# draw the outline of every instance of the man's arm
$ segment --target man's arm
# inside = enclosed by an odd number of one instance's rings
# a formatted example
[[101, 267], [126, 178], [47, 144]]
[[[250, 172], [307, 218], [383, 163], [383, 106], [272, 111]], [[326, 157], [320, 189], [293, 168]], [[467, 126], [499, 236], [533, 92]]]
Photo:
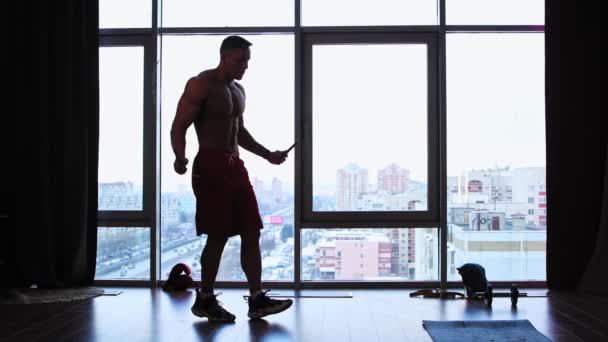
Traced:
[[239, 122], [239, 131], [237, 139], [240, 146], [253, 153], [265, 159], [271, 163], [276, 165], [280, 165], [286, 160], [287, 154], [285, 151], [277, 151], [271, 152], [263, 146], [255, 141], [255, 140], [243, 125], [241, 115]]
[[244, 126], [242, 114], [239, 118], [239, 124], [238, 135], [237, 139], [239, 145], [248, 151], [253, 153], [265, 159], [266, 159], [270, 156], [271, 152], [255, 140]]
[[[186, 132], [189, 126], [194, 122], [202, 104], [206, 100], [207, 88], [204, 79], [198, 78], [191, 78], [187, 83], [184, 91], [178, 103], [176, 114], [171, 127], [171, 142], [174, 153], [176, 157], [176, 162], [174, 166], [177, 172], [181, 174], [185, 173], [185, 166], [188, 160], [185, 158], [186, 138]], [[179, 164], [183, 167], [178, 168]]]
[[[242, 113], [239, 117], [238, 135], [237, 138], [238, 144], [245, 149], [269, 161], [270, 163], [278, 165], [284, 162], [286, 158], [287, 154], [281, 151], [277, 151], [271, 152], [255, 140], [244, 126], [244, 121]], [[235, 83], [240, 89], [244, 97], [245, 95], [244, 88], [239, 84], [235, 82]]]

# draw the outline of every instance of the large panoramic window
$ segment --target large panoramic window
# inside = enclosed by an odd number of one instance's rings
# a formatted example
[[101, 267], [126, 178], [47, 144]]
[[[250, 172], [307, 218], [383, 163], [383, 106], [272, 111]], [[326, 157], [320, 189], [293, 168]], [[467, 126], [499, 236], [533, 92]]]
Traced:
[[[419, 286], [421, 281], [435, 286], [461, 280], [456, 268], [467, 262], [484, 265], [489, 281], [545, 281], [547, 214], [544, 85], [544, 0], [381, 0], [373, 1], [270, 0], [265, 2], [192, 0], [168, 1], [135, 0], [131, 1], [99, 0], [99, 57], [100, 103], [97, 278], [102, 283], [122, 281], [156, 282], [165, 280], [175, 263], [190, 264], [195, 281], [201, 278], [200, 256], [207, 237], [195, 235], [196, 202], [191, 183], [192, 164], [199, 148], [194, 126], [186, 134], [186, 156], [190, 161], [186, 175], [174, 173], [170, 131], [180, 97], [189, 79], [220, 64], [220, 43], [229, 35], [240, 35], [253, 43], [248, 68], [240, 83], [246, 90], [245, 126], [257, 141], [271, 150], [283, 150], [298, 142], [285, 163], [277, 166], [240, 148], [240, 156], [245, 163], [263, 223], [260, 240], [264, 283], [306, 288], [364, 283]], [[224, 249], [217, 281], [247, 286], [240, 262], [240, 236], [233, 236]]]
[[479, 263], [486, 268], [488, 280], [545, 280], [546, 205], [544, 103], [544, 38], [542, 34], [487, 33], [483, 34], [448, 34], [447, 39], [447, 153], [448, 187], [448, 278], [461, 279], [455, 267], [467, 262]]

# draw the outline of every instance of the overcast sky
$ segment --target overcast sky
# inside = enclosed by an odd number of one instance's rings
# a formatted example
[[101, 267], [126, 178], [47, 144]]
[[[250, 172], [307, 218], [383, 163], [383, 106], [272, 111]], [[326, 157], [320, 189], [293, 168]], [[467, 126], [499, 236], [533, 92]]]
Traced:
[[[438, 0], [330, 0], [301, 0], [302, 8], [302, 24], [308, 26], [371, 25], [438, 25]], [[294, 22], [294, 1], [280, 0], [265, 0], [261, 1], [241, 0], [222, 1], [208, 0], [164, 0], [162, 4], [162, 25], [168, 27], [261, 26], [291, 26]], [[544, 0], [446, 0], [446, 19], [448, 24], [459, 25], [465, 24], [474, 25], [486, 24], [497, 25], [542, 25], [544, 21]], [[151, 27], [151, 0], [100, 0], [100, 28], [138, 27]]]
[[[413, 179], [426, 181], [427, 97], [426, 46], [418, 44], [401, 45], [317, 46], [314, 50], [313, 63], [314, 175], [316, 183], [334, 183], [337, 169], [352, 161], [369, 170], [371, 183], [375, 183], [375, 172], [393, 162], [410, 169]], [[465, 169], [499, 166], [544, 166], [544, 44], [542, 34], [454, 34], [447, 37], [448, 175], [454, 175]], [[100, 155], [100, 181], [132, 180], [141, 183], [143, 49], [131, 47], [101, 48], [100, 59], [101, 100]], [[293, 35], [250, 35], [245, 37], [253, 43], [249, 68], [242, 81], [247, 93], [245, 124], [256, 139], [270, 149], [285, 149], [294, 141]], [[179, 97], [188, 78], [203, 70], [216, 67], [219, 60], [218, 48], [225, 35], [209, 36], [167, 36], [163, 37], [161, 107], [161, 150], [163, 191], [173, 191], [180, 183], [189, 186], [189, 176], [178, 176], [172, 170], [173, 155], [168, 134]], [[293, 154], [282, 166], [274, 166], [244, 151], [243, 156], [252, 176], [257, 176], [268, 182], [274, 177], [293, 182]], [[188, 133], [187, 156], [192, 160], [196, 151], [196, 139], [192, 128]]]

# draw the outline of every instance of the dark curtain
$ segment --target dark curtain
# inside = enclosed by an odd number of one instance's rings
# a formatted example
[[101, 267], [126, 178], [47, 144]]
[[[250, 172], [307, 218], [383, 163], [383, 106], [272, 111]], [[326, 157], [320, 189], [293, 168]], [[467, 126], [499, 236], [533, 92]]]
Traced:
[[[606, 242], [598, 243], [598, 237], [603, 234], [600, 229], [601, 214], [607, 204], [604, 183], [606, 171], [606, 149], [607, 123], [601, 108], [603, 99], [600, 47], [602, 39], [599, 2], [562, 2], [554, 0], [546, 0], [546, 124], [548, 220], [547, 241], [547, 282], [551, 290], [576, 290], [595, 252], [606, 247]], [[606, 270], [595, 269], [588, 276], [598, 275]], [[605, 251], [603, 257], [606, 265]]]
[[17, 2], [15, 21], [17, 26], [15, 55], [16, 111], [10, 114], [15, 116], [15, 158], [7, 165], [14, 169], [15, 206], [7, 236], [6, 268], [10, 273], [5, 284], [16, 287], [34, 284], [45, 288], [78, 286], [91, 284], [94, 279], [97, 237], [97, 177], [99, 114], [98, 69], [98, 0], [71, 0], [69, 1]]
[[603, 205], [599, 230], [597, 236], [594, 253], [589, 263], [578, 288], [582, 292], [597, 295], [608, 296], [608, 272], [606, 272], [606, 265], [608, 265], [608, 147], [606, 150], [604, 173]]

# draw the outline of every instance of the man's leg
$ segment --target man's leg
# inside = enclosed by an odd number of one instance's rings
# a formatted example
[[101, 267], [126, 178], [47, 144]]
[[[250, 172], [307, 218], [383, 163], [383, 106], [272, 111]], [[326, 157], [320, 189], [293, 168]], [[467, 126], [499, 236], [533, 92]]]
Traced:
[[248, 299], [248, 304], [249, 308], [248, 313], [248, 318], [256, 319], [281, 312], [289, 308], [293, 303], [291, 299], [278, 300], [270, 298], [266, 293], [269, 292], [261, 290], [261, 256], [259, 242], [260, 233], [258, 229], [241, 234], [241, 263], [248, 280], [250, 291], [250, 295]]
[[202, 281], [201, 290], [196, 289], [196, 299], [194, 304], [191, 309], [192, 313], [199, 317], [206, 317], [209, 321], [216, 322], [234, 322], [236, 317], [222, 307], [216, 298], [218, 295], [213, 293], [213, 288], [219, 267], [222, 253], [225, 245], [227, 241], [227, 237], [208, 237], [206, 244], [201, 255], [202, 277]]
[[227, 237], [216, 237], [208, 236], [207, 239], [206, 244], [202, 252], [200, 260], [202, 270], [201, 271], [201, 289], [203, 293], [213, 293], [213, 288], [219, 268], [222, 254], [226, 243], [228, 239]]
[[247, 278], [251, 296], [261, 291], [261, 273], [262, 271], [260, 245], [259, 244], [260, 232], [257, 230], [245, 232], [241, 234], [241, 266]]

